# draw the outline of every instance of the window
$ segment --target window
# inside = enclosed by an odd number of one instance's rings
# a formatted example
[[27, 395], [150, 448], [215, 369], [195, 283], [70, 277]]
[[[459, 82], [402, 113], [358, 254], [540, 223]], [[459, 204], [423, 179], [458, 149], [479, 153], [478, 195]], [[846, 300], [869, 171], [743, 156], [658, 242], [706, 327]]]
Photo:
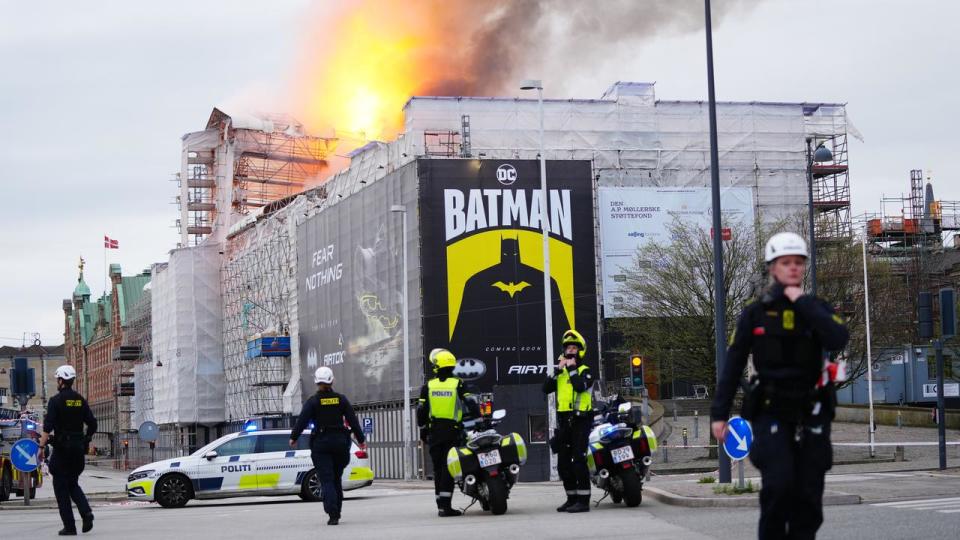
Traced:
[[239, 437], [226, 442], [215, 449], [219, 456], [229, 456], [246, 454], [250, 454], [254, 453], [256, 442], [256, 437], [252, 436], [239, 436]]
[[267, 434], [258, 436], [260, 443], [257, 453], [280, 452], [291, 450], [289, 443], [289, 435], [285, 434]]
[[528, 441], [531, 443], [544, 443], [548, 442], [548, 432], [549, 434], [547, 419], [547, 415], [529, 415], [528, 419], [529, 431]]
[[[954, 378], [955, 374], [960, 373], [960, 361], [956, 360], [950, 355], [946, 353], [943, 353], [944, 369], [944, 378], [947, 380]], [[936, 357], [932, 355], [926, 357], [928, 379], [935, 381], [937, 377], [936, 366]]]

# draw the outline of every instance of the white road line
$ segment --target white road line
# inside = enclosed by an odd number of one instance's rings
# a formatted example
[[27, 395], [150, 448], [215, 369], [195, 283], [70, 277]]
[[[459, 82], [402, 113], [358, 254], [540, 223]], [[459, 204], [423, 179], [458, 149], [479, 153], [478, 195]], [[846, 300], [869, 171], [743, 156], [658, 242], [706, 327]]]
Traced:
[[919, 504], [954, 502], [960, 503], [960, 497], [953, 497], [951, 498], [929, 499], [921, 500], [901, 501], [882, 503], [876, 503], [872, 506], [889, 507], [906, 507]]
[[895, 508], [907, 510], [924, 510], [935, 511], [939, 513], [949, 514], [960, 513], [960, 497], [951, 497], [949, 498], [933, 499], [906, 501], [902, 501], [886, 503], [876, 503], [871, 506], [890, 508]]

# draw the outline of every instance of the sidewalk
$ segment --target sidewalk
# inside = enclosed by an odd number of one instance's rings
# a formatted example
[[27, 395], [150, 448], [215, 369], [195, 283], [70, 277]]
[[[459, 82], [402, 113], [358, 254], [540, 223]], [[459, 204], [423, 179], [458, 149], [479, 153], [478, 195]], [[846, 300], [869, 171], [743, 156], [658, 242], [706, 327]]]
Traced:
[[[925, 471], [892, 473], [884, 472], [849, 474], [828, 474], [826, 478], [826, 489], [824, 495], [824, 506], [882, 502], [955, 496], [960, 492], [960, 467], [943, 471]], [[701, 484], [697, 475], [689, 475], [685, 477], [655, 477], [645, 485], [644, 491], [654, 498], [667, 504], [692, 507], [754, 507], [758, 505], [758, 493], [735, 495], [724, 495], [713, 493], [717, 483]], [[758, 490], [761, 483], [759, 476], [745, 476]]]
[[[79, 481], [81, 487], [91, 502], [97, 502], [123, 500], [127, 499], [125, 488], [128, 472], [109, 468], [87, 465]], [[47, 474], [43, 478], [43, 485], [37, 490], [35, 499], [31, 500], [31, 507], [48, 508], [56, 506], [51, 475]], [[7, 501], [0, 504], [0, 510], [7, 509], [23, 509], [25, 505], [22, 497], [12, 497]]]

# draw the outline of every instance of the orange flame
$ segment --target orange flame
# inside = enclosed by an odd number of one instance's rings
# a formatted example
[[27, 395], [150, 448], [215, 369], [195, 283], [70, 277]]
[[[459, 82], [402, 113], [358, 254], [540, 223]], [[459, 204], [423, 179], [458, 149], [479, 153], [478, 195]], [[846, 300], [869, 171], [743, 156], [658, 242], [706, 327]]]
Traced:
[[336, 11], [323, 13], [320, 28], [311, 35], [306, 51], [310, 56], [296, 86], [299, 114], [309, 129], [335, 130], [339, 136], [367, 141], [393, 136], [402, 129], [402, 108], [411, 95], [435, 74], [425, 54], [440, 37], [420, 8], [420, 3], [397, 3], [378, 1], [364, 1]]

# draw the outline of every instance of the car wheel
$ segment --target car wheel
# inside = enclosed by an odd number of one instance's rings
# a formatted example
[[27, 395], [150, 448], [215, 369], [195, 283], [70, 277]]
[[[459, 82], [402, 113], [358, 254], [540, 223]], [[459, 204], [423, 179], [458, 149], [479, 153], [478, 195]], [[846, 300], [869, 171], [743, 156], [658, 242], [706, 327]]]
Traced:
[[171, 474], [161, 478], [157, 483], [155, 487], [155, 497], [157, 502], [162, 506], [166, 508], [179, 508], [185, 506], [189, 499], [192, 498], [193, 492], [189, 479], [180, 474]]
[[311, 469], [305, 476], [302, 481], [301, 487], [300, 498], [308, 502], [315, 502], [322, 501], [322, 489], [316, 469]]
[[12, 473], [9, 467], [3, 467], [0, 473], [0, 502], [7, 501], [10, 497], [13, 490], [12, 479]]

